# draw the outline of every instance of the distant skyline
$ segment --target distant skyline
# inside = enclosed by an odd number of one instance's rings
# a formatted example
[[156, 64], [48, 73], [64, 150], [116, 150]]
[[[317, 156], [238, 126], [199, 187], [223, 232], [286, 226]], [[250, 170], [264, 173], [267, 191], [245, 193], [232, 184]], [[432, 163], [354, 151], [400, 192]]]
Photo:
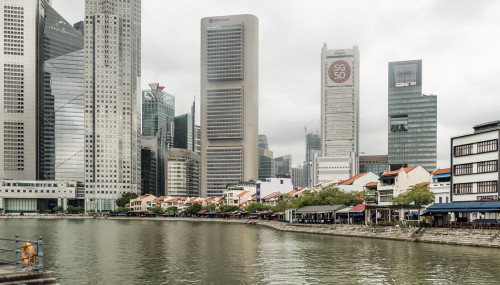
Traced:
[[[176, 96], [176, 114], [188, 113], [194, 94], [199, 105], [200, 93], [200, 22], [203, 17], [217, 15], [252, 14], [258, 17], [260, 22], [259, 134], [267, 134], [270, 149], [276, 157], [292, 153], [294, 165], [303, 162], [305, 155], [305, 124], [309, 132], [319, 130], [320, 114], [320, 62], [323, 42], [333, 49], [358, 46], [360, 51], [360, 152], [367, 154], [387, 154], [387, 127], [388, 63], [394, 61], [423, 59], [423, 93], [438, 95], [438, 167], [449, 167], [450, 137], [472, 132], [472, 125], [500, 119], [497, 109], [500, 105], [496, 81], [500, 74], [500, 57], [496, 54], [500, 47], [500, 37], [496, 36], [500, 21], [496, 14], [500, 9], [500, 2], [494, 1], [396, 1], [347, 1], [343, 2], [323, 0], [310, 2], [277, 0], [264, 2], [248, 1], [176, 1], [142, 0], [142, 78], [141, 89], [146, 89], [149, 82], [165, 82], [166, 91]], [[52, 0], [53, 6], [71, 24], [84, 19], [84, 0]]]

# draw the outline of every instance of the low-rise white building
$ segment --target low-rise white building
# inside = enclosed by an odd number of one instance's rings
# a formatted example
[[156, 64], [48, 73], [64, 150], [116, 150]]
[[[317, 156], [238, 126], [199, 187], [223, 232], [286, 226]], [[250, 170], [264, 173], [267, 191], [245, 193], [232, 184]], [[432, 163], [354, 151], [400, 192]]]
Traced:
[[450, 203], [450, 187], [451, 171], [450, 167], [445, 169], [438, 169], [432, 173], [431, 180], [429, 186], [430, 191], [435, 194], [435, 199], [434, 203]]
[[144, 195], [139, 197], [135, 199], [131, 199], [130, 202], [130, 211], [135, 212], [145, 212], [149, 209], [148, 208], [152, 206], [152, 203], [157, 197], [151, 194], [146, 194]]
[[426, 169], [419, 165], [418, 166], [408, 167], [393, 171], [385, 172], [379, 179], [379, 183], [377, 184], [378, 198], [378, 205], [388, 205], [392, 204], [392, 200], [399, 195], [406, 192], [409, 188], [411, 186], [422, 183], [429, 183], [431, 177], [430, 173]]
[[76, 181], [61, 181], [33, 180], [29, 181], [25, 180], [0, 180], [0, 208], [3, 208], [5, 212], [10, 213], [21, 212], [30, 212], [41, 211], [51, 209], [56, 206], [62, 206], [65, 211], [69, 201], [73, 200], [76, 205], [82, 205], [85, 198], [85, 188]]
[[267, 179], [257, 181], [256, 186], [256, 201], [261, 203], [261, 198], [266, 196], [274, 192], [276, 192], [284, 194], [294, 190], [292, 182], [290, 178], [265, 178]]
[[342, 182], [338, 183], [337, 187], [345, 191], [355, 191], [359, 192], [364, 190], [364, 186], [372, 182], [378, 182], [379, 176], [371, 172], [367, 172], [369, 173], [361, 173]]

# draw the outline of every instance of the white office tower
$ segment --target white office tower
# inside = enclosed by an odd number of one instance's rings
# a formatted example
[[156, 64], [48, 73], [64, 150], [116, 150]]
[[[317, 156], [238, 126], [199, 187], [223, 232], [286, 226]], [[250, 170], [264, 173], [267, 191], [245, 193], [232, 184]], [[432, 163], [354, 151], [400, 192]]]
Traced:
[[317, 161], [317, 181], [321, 183], [333, 180], [345, 180], [355, 175], [358, 170], [359, 128], [359, 52], [356, 45], [351, 49], [340, 49], [328, 50], [326, 44], [322, 47], [321, 70], [321, 156]]
[[234, 15], [230, 16], [210, 17], [201, 19], [201, 162], [202, 166], [201, 179], [201, 196], [222, 196], [227, 183], [237, 183], [241, 181], [257, 180], [258, 176], [258, 18], [252, 15]]
[[8, 179], [33, 180], [37, 179], [37, 119], [39, 102], [37, 96], [39, 92], [38, 81], [40, 71], [38, 63], [39, 56], [38, 51], [38, 45], [42, 35], [38, 33], [40, 24], [44, 19], [39, 13], [47, 1], [19, 0], [0, 0], [0, 7], [0, 149], [0, 178]]
[[85, 10], [85, 166], [87, 207], [95, 206], [99, 210], [108, 210], [115, 207], [115, 199], [121, 197], [122, 193], [129, 192], [140, 193], [140, 147], [138, 143], [139, 121], [139, 109], [141, 58], [141, 0], [123, 0], [87, 0]]

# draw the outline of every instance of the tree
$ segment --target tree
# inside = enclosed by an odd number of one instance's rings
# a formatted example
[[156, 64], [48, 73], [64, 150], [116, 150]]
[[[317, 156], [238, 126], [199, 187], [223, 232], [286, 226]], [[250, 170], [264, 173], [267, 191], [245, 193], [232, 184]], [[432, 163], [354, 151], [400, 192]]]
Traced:
[[330, 184], [318, 192], [304, 191], [303, 195], [297, 199], [292, 202], [292, 208], [300, 208], [305, 206], [324, 205], [337, 205], [342, 204], [348, 206], [353, 206], [362, 203], [362, 199], [358, 192], [354, 191], [344, 191], [340, 189], [334, 184]]
[[197, 203], [190, 205], [184, 212], [187, 214], [194, 214], [200, 211], [202, 207], [203, 206], [199, 203]]
[[166, 211], [169, 212], [178, 212], [178, 208], [174, 206], [171, 206], [167, 208]]
[[135, 199], [139, 196], [137, 194], [130, 192], [128, 193], [123, 193], [121, 198], [117, 199], [116, 202], [117, 206], [120, 207], [125, 207], [125, 205], [129, 203], [131, 199]]
[[287, 209], [293, 208], [293, 203], [295, 199], [293, 196], [286, 194], [282, 196], [281, 195], [280, 199], [275, 207], [274, 207], [271, 209], [275, 212], [282, 212], [286, 210]]
[[85, 211], [84, 207], [78, 206], [76, 207], [74, 207], [74, 211], [78, 212], [79, 213], [83, 213]]
[[264, 203], [258, 202], [250, 202], [246, 208], [246, 211], [252, 213], [259, 211], [268, 210], [271, 208], [269, 205], [265, 205]]
[[414, 185], [410, 187], [407, 192], [401, 194], [393, 199], [393, 204], [397, 205], [398, 204], [411, 204], [413, 203], [417, 205], [428, 204], [434, 202], [434, 194], [427, 186], [422, 183]]
[[153, 206], [149, 208], [149, 211], [156, 215], [162, 214], [164, 213], [164, 209], [160, 206]]
[[2, 208], [0, 208], [0, 212], [3, 212], [4, 209]]
[[214, 204], [211, 204], [204, 206], [201, 208], [202, 210], [215, 211], [216, 207], [216, 205]]
[[130, 208], [126, 207], [118, 207], [116, 210], [116, 211], [121, 212], [126, 212], [130, 211]]
[[229, 187], [233, 187], [234, 185], [234, 183], [230, 182], [229, 183], [225, 183], [227, 184], [225, 185], [227, 190]]
[[221, 205], [219, 208], [220, 211], [227, 212], [235, 211], [239, 209], [238, 206], [234, 205], [233, 205], [223, 204], [225, 205]]
[[71, 214], [75, 211], [75, 207], [71, 205], [68, 205], [67, 207], [67, 211], [70, 215]]
[[63, 207], [61, 206], [55, 206], [53, 209], [54, 212], [58, 213], [63, 211]]

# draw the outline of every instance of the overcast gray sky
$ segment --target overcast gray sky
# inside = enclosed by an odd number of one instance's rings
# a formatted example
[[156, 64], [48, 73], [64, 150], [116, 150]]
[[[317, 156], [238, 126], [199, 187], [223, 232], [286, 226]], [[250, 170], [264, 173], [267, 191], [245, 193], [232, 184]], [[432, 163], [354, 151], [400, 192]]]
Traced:
[[[449, 167], [450, 137], [472, 132], [472, 126], [479, 123], [500, 119], [499, 108], [500, 52], [500, 1], [437, 0], [403, 1], [343, 1], [321, 0], [312, 1], [258, 0], [238, 1], [230, 0], [178, 1], [156, 0], [142, 0], [142, 88], [146, 89], [149, 82], [160, 82], [168, 92], [176, 95], [176, 114], [186, 113], [195, 95], [199, 104], [200, 74], [200, 21], [202, 17], [237, 14], [253, 14], [259, 18], [260, 28], [259, 134], [267, 134], [270, 147], [275, 156], [293, 154], [293, 164], [301, 163], [305, 156], [305, 141], [304, 126], [308, 125], [308, 131], [319, 130], [320, 104], [320, 70], [321, 48], [324, 42], [331, 49], [358, 46], [360, 50], [360, 151], [366, 154], [387, 154], [387, 93], [388, 61], [423, 59], [423, 93], [438, 95], [438, 167]], [[71, 23], [84, 20], [84, 0], [52, 0], [54, 8]]]

